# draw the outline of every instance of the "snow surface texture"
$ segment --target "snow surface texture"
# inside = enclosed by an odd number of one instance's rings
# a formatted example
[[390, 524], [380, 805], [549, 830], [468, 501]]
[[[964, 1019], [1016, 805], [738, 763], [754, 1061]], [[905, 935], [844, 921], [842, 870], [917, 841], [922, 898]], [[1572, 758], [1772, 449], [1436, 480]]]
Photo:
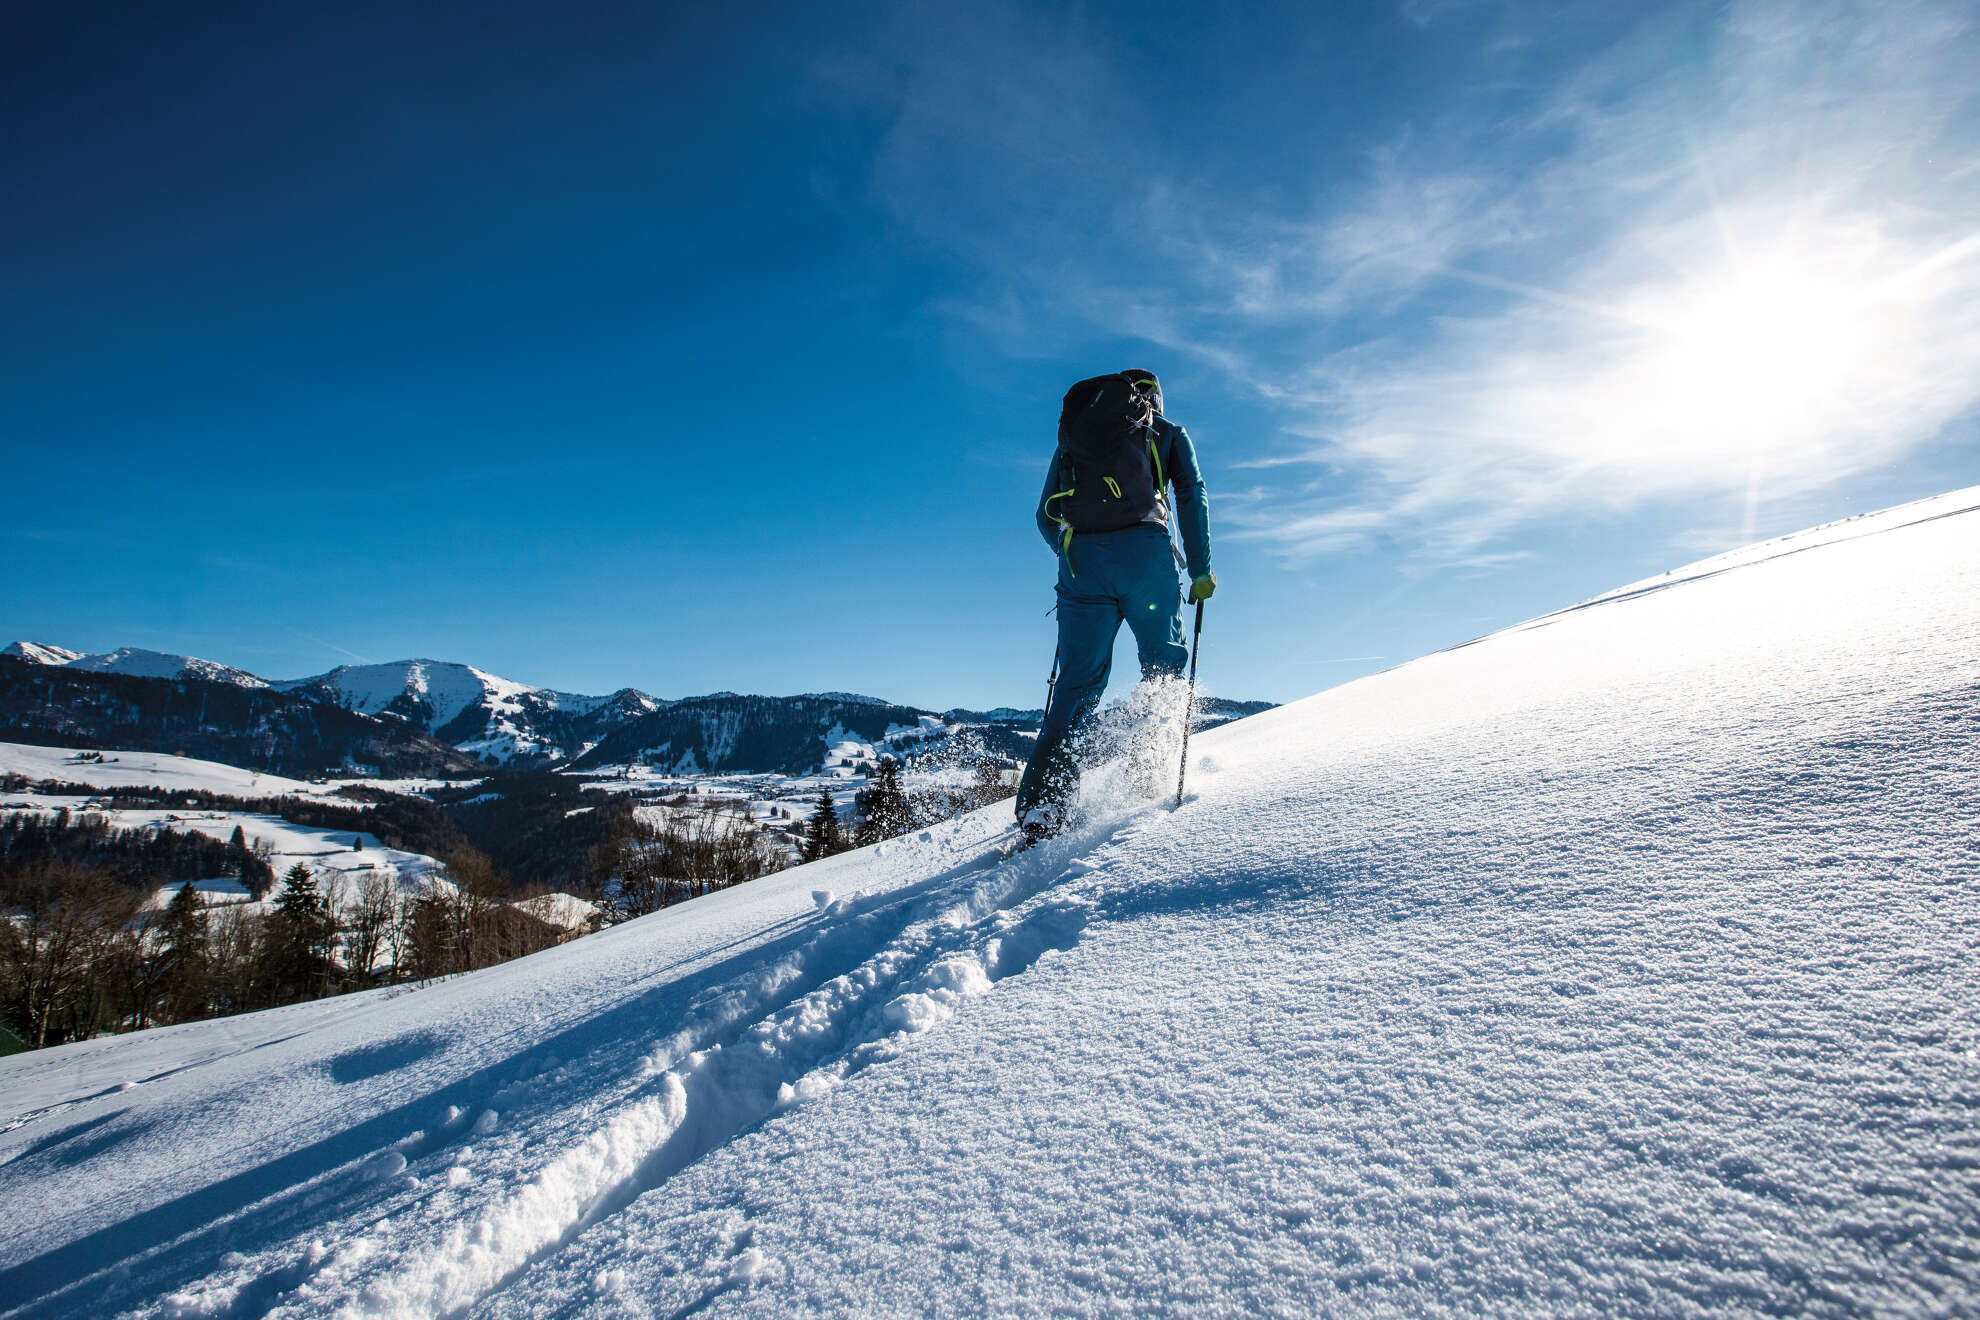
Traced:
[[1200, 736], [1184, 806], [1092, 802], [1078, 830], [1000, 863], [1001, 811], [826, 860], [455, 981], [82, 1044], [0, 1061], [0, 1304], [7, 1316], [1345, 1315], [1971, 1315], [1980, 1299], [1980, 577], [1980, 490], [1884, 516], [1873, 528], [1552, 616]]

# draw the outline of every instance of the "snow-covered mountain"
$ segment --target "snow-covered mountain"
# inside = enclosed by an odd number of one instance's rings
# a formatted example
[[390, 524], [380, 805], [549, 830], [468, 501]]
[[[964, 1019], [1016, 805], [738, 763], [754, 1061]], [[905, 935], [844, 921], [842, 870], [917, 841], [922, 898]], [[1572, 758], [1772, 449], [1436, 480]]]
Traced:
[[266, 687], [358, 713], [396, 720], [435, 737], [480, 760], [504, 764], [549, 764], [571, 760], [626, 724], [667, 704], [629, 687], [602, 697], [563, 693], [505, 679], [469, 665], [426, 659], [341, 667], [310, 678], [270, 682], [245, 671], [204, 659], [128, 648], [90, 655], [24, 640], [7, 646], [2, 654], [35, 664], [80, 671], [175, 679], [202, 679], [252, 688]]
[[558, 692], [508, 680], [462, 663], [417, 659], [381, 664], [343, 666], [316, 677], [274, 683], [277, 688], [370, 715], [398, 718], [476, 756], [502, 763], [566, 761], [579, 755], [618, 728], [667, 704], [629, 687], [603, 697]]
[[31, 663], [53, 665], [64, 665], [83, 658], [83, 653], [27, 641], [17, 641], [0, 650], [0, 655], [11, 656]]
[[0, 1200], [35, 1212], [0, 1218], [0, 1295], [8, 1317], [823, 1315], [1959, 1315], [1980, 1299], [1980, 857], [1980, 488], [1577, 607], [1201, 735], [1181, 809], [1120, 798], [1105, 771], [1089, 775], [1083, 824], [1004, 862], [1005, 808], [693, 901], [544, 954], [407, 993], [379, 992], [0, 1059]]
[[[1043, 712], [1003, 708], [985, 713], [956, 709], [941, 715], [858, 693], [830, 692], [778, 697], [721, 692], [669, 702], [628, 687], [604, 696], [573, 694], [520, 683], [463, 663], [426, 659], [344, 666], [307, 678], [270, 681], [211, 661], [128, 649], [91, 656], [35, 643], [17, 642], [4, 654], [68, 670], [221, 681], [273, 690], [356, 713], [406, 725], [487, 764], [517, 768], [596, 767], [638, 761], [680, 772], [715, 771], [799, 774], [814, 773], [848, 735], [871, 744], [893, 730], [919, 731], [931, 721], [974, 752], [1022, 758]], [[1199, 702], [1199, 728], [1269, 709], [1272, 703], [1232, 701], [1206, 696]]]
[[189, 678], [255, 688], [269, 686], [261, 678], [240, 669], [191, 656], [164, 653], [137, 648], [122, 648], [106, 653], [86, 654], [27, 641], [18, 641], [5, 647], [0, 653], [33, 663], [91, 672], [111, 673], [137, 677], [180, 679]]
[[222, 762], [256, 772], [306, 777], [364, 767], [389, 777], [473, 777], [486, 770], [479, 761], [403, 722], [377, 719], [256, 684], [203, 680], [188, 673], [166, 679], [62, 665], [39, 664], [16, 656], [0, 656], [0, 741], [132, 752], [163, 752]]

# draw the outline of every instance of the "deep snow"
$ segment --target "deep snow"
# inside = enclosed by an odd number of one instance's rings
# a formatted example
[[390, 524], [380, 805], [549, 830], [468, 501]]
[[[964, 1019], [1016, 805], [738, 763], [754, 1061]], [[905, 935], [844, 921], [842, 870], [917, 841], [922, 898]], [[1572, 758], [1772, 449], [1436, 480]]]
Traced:
[[1080, 831], [998, 864], [1002, 809], [705, 898], [549, 952], [451, 982], [82, 1044], [0, 1061], [0, 1303], [6, 1315], [256, 1316], [1881, 1314], [1960, 1315], [1980, 1309], [1980, 861], [1980, 488], [1686, 569], [1206, 734], [1192, 743], [1192, 795], [1181, 809], [1097, 801]]

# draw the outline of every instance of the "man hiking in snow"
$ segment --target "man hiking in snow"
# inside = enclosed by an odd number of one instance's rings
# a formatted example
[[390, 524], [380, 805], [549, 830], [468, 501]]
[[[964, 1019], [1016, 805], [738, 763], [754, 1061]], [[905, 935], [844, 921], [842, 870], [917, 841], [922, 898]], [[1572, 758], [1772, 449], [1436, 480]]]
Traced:
[[1080, 775], [1072, 741], [1097, 707], [1107, 684], [1117, 630], [1125, 619], [1135, 636], [1144, 681], [1177, 677], [1188, 661], [1182, 622], [1183, 594], [1170, 532], [1171, 499], [1181, 535], [1191, 603], [1209, 599], [1217, 583], [1210, 566], [1207, 497], [1193, 445], [1182, 427], [1164, 418], [1160, 385], [1153, 372], [1137, 369], [1077, 382], [1063, 398], [1057, 446], [1036, 511], [1037, 527], [1058, 556], [1057, 602], [1058, 636], [1057, 676], [1034, 750], [1018, 790], [1016, 812], [1026, 835], [1035, 840], [1061, 830]]

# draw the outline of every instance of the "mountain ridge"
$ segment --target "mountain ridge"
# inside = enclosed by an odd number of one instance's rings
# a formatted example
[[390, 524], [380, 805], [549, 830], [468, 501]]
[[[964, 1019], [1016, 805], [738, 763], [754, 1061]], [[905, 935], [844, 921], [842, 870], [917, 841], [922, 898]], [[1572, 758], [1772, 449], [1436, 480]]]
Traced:
[[[939, 712], [858, 693], [831, 691], [782, 696], [721, 691], [674, 699], [658, 698], [629, 686], [605, 695], [577, 694], [521, 683], [462, 662], [421, 658], [340, 666], [305, 678], [269, 680], [207, 660], [131, 649], [93, 655], [22, 640], [5, 648], [5, 656], [53, 671], [110, 673], [133, 677], [226, 682], [247, 689], [264, 689], [400, 726], [430, 737], [487, 766], [521, 769], [589, 768], [635, 760], [700, 770], [803, 774], [821, 768], [838, 734], [871, 743], [915, 731], [927, 733], [930, 719], [972, 739], [974, 752], [1022, 760], [1043, 710], [1002, 707], [980, 712], [958, 707]], [[1269, 709], [1275, 704], [1203, 696], [1198, 706], [1201, 729]]]
[[395, 777], [476, 777], [487, 768], [459, 750], [401, 722], [378, 719], [270, 688], [190, 677], [164, 678], [39, 664], [9, 655], [0, 657], [0, 740], [55, 746], [165, 752], [296, 777], [325, 773], [372, 773]]

